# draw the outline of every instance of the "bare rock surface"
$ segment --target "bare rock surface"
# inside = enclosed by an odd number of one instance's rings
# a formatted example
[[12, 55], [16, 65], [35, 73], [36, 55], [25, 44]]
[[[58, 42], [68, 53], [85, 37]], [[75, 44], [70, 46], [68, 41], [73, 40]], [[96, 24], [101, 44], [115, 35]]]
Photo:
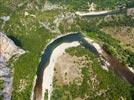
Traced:
[[14, 42], [5, 35], [4, 33], [0, 32], [0, 55], [3, 57], [5, 62], [7, 62], [10, 58], [14, 56], [18, 56], [25, 53], [25, 51], [16, 46]]
[[[59, 57], [58, 57], [57, 61], [55, 65], [55, 70], [54, 75], [55, 73], [55, 79], [57, 80], [56, 83], [59, 84], [69, 85], [69, 83], [74, 81], [76, 79], [80, 81], [81, 81], [82, 77], [81, 76], [81, 72], [80, 68], [84, 67], [83, 66], [84, 61], [84, 57], [79, 58], [75, 56], [72, 56], [66, 53], [64, 53], [64, 54]], [[63, 60], [66, 59], [65, 61]], [[83, 62], [82, 61], [83, 58]]]
[[12, 58], [14, 56], [19, 57], [20, 55], [25, 53], [25, 51], [16, 46], [14, 42], [5, 35], [4, 33], [0, 32], [0, 80], [3, 80], [4, 81], [3, 86], [3, 90], [0, 90], [0, 96], [2, 96], [4, 100], [11, 100], [12, 88], [12, 80], [11, 69], [8, 67], [7, 66], [6, 62], [8, 62], [10, 58]]
[[42, 10], [42, 11], [46, 11], [58, 9], [63, 9], [63, 7], [57, 4], [52, 4], [52, 3], [47, 1], [44, 5], [44, 6]]
[[127, 15], [130, 16], [134, 16], [134, 8], [131, 8], [127, 9]]
[[3, 16], [1, 17], [0, 18], [0, 19], [6, 22], [7, 21], [10, 19], [10, 16]]
[[53, 33], [61, 33], [59, 27], [61, 23], [66, 23], [70, 25], [74, 23], [74, 20], [76, 17], [74, 13], [69, 12], [67, 13], [62, 13], [57, 16], [56, 15], [52, 23], [48, 22], [49, 21], [41, 22], [40, 21], [41, 26], [45, 27], [46, 29]]

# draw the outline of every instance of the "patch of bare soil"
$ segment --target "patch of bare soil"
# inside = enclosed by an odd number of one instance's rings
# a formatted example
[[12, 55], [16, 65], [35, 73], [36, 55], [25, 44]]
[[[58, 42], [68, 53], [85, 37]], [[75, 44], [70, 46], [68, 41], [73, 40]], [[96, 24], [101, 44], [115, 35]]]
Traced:
[[[86, 58], [86, 56], [80, 57], [72, 56], [67, 53], [65, 53], [57, 59], [57, 62], [55, 66], [54, 76], [54, 80], [56, 80], [56, 84], [61, 85], [70, 85], [68, 84], [74, 81], [78, 84], [76, 85], [81, 85], [83, 80], [82, 74], [81, 71], [82, 68], [85, 68], [86, 65], [89, 64], [88, 67], [89, 65], [89, 69], [90, 78], [89, 76], [90, 83], [88, 80], [88, 82], [90, 85], [89, 89], [90, 88], [92, 92], [94, 92], [92, 91], [96, 92], [96, 95], [101, 96], [103, 95], [105, 98], [106, 94], [106, 91], [107, 93], [108, 89], [102, 89], [98, 90], [98, 88], [96, 87], [98, 87], [100, 83], [98, 79], [97, 78], [97, 74], [95, 73], [90, 65], [92, 62], [89, 58]], [[84, 99], [89, 97], [88, 96], [84, 98], [78, 97], [73, 100], [86, 100]], [[89, 63], [90, 61], [90, 64]]]
[[72, 57], [72, 56], [66, 53], [64, 54], [58, 58], [57, 62], [55, 66], [54, 79], [55, 79], [57, 84], [66, 85], [73, 81], [73, 80], [77, 80], [77, 81], [81, 82], [82, 78], [81, 75], [81, 71], [80, 69], [84, 66], [82, 65], [86, 62], [85, 58], [86, 59], [85, 57], [79, 57], [79, 58], [75, 56]]
[[106, 27], [101, 30], [104, 31], [104, 32], [109, 34], [114, 38], [118, 40], [125, 45], [126, 45], [126, 47], [132, 50], [134, 50], [134, 27], [128, 27], [126, 26], [118, 27], [114, 26], [116, 27]]

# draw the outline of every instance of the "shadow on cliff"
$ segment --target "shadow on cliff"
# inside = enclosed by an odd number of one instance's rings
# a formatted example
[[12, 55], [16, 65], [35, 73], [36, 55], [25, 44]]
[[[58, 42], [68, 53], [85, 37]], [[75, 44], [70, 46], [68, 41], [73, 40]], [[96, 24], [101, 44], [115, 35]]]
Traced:
[[18, 38], [11, 35], [8, 36], [15, 44], [16, 45], [22, 48], [22, 44], [20, 40]]

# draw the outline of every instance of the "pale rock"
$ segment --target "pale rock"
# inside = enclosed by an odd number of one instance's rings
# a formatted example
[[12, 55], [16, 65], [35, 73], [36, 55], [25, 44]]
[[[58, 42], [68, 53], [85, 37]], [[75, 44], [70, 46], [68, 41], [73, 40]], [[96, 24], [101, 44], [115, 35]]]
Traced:
[[0, 17], [0, 19], [1, 19], [6, 22], [7, 21], [10, 19], [10, 16], [4, 16]]
[[12, 90], [12, 82], [11, 69], [8, 67], [7, 66], [6, 62], [8, 62], [10, 58], [12, 58], [14, 56], [19, 57], [20, 55], [25, 53], [25, 51], [16, 46], [12, 40], [7, 37], [4, 33], [0, 32], [0, 80], [1, 78], [4, 82], [3, 87], [4, 88], [1, 92], [0, 95], [4, 96], [3, 97], [3, 100], [11, 100]]
[[0, 54], [4, 59], [6, 63], [10, 58], [14, 56], [18, 56], [25, 53], [25, 51], [16, 46], [14, 42], [5, 35], [4, 33], [0, 32]]

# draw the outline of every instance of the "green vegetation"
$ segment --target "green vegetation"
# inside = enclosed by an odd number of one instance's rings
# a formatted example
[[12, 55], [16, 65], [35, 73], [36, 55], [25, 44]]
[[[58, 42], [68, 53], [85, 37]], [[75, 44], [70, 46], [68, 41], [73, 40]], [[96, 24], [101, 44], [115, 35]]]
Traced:
[[48, 90], [46, 90], [44, 100], [48, 100]]
[[[0, 79], [0, 91], [2, 91], [4, 86], [4, 81]], [[3, 96], [1, 94], [0, 96], [0, 100], [3, 100]]]
[[115, 9], [115, 7], [121, 4], [121, 5], [125, 4], [126, 6], [128, 4], [128, 0], [103, 0], [103, 2], [100, 0], [49, 0], [53, 3], [58, 3], [63, 4], [69, 7], [68, 8], [68, 9], [77, 10], [87, 10], [88, 6], [88, 1], [90, 3], [95, 2], [93, 3], [97, 4], [97, 9], [101, 10], [108, 9], [108, 8], [111, 9]]
[[[13, 82], [13, 92], [12, 99], [15, 100], [28, 100], [30, 99], [34, 77], [36, 73], [37, 68], [39, 63], [39, 59], [41, 55], [41, 51], [43, 50], [45, 46], [51, 39], [57, 35], [58, 34], [52, 34], [38, 23], [41, 21], [49, 18], [50, 16], [50, 18], [56, 14], [56, 12], [52, 11], [45, 13], [43, 16], [43, 13], [34, 9], [28, 8], [27, 6], [29, 5], [24, 5], [26, 6], [15, 10], [15, 12], [12, 12], [12, 14], [9, 21], [5, 24], [3, 31], [16, 42], [16, 44], [25, 50], [26, 50], [26, 54], [25, 54], [18, 59], [18, 60], [14, 62], [14, 72], [13, 77], [14, 75]], [[29, 9], [28, 12], [30, 14], [37, 14], [39, 18], [34, 18], [31, 16], [25, 16], [24, 14], [27, 9]], [[46, 14], [49, 14], [46, 19]], [[21, 82], [21, 80], [24, 80], [24, 83]], [[24, 84], [24, 88], [20, 88], [23, 86]], [[18, 41], [15, 41], [16, 40]]]
[[[51, 33], [40, 24], [40, 22], [50, 22], [50, 26], [56, 15], [57, 16], [63, 12], [65, 13], [69, 11], [73, 12], [79, 10], [87, 10], [88, 6], [87, 2], [92, 2], [92, 0], [47, 0], [55, 4], [59, 4], [65, 6], [66, 9], [61, 10], [57, 9], [48, 11], [42, 11], [43, 5], [44, 7], [45, 0], [0, 0], [0, 16], [10, 16], [10, 20], [6, 22], [2, 30], [2, 26], [3, 22], [0, 18], [0, 30], [6, 33], [10, 38], [14, 40], [16, 44], [22, 48], [27, 51], [26, 53], [13, 63], [14, 65], [13, 70], [14, 68], [13, 79], [13, 91], [12, 100], [29, 100], [31, 95], [32, 88], [34, 77], [35, 76], [41, 55], [41, 52], [46, 45], [52, 38], [56, 37], [60, 33]], [[86, 50], [82, 48], [78, 47], [79, 48], [72, 48], [67, 50], [71, 55], [75, 55], [79, 57], [87, 55], [87, 58], [97, 63], [93, 64], [94, 63], [89, 63], [89, 65], [85, 65], [84, 69], [81, 69], [83, 81], [79, 87], [76, 82], [70, 83], [70, 85], [61, 87], [56, 85], [53, 92], [52, 100], [72, 100], [79, 96], [84, 99], [85, 95], [91, 96], [86, 99], [92, 99], [96, 98], [97, 99], [99, 98], [104, 99], [104, 96], [99, 96], [95, 95], [99, 90], [104, 89], [108, 90], [105, 96], [111, 99], [116, 99], [121, 97], [119, 96], [123, 96], [123, 98], [130, 99], [131, 97], [131, 93], [133, 93], [133, 89], [126, 83], [115, 76], [112, 72], [108, 73], [104, 71], [100, 68], [100, 64], [93, 54]], [[67, 21], [63, 21], [59, 26], [61, 33], [65, 33], [75, 31], [82, 31], [88, 36], [103, 44], [105, 49], [111, 54], [115, 56], [122, 62], [129, 66], [134, 68], [134, 54], [132, 51], [124, 49], [120, 42], [110, 37], [111, 36], [99, 31], [98, 30], [104, 27], [109, 26], [111, 27], [116, 26], [129, 26], [134, 27], [134, 20], [129, 15], [129, 17], [125, 14], [118, 15], [112, 16], [113, 20], [109, 22], [109, 20], [105, 21], [105, 17], [102, 16], [98, 17], [83, 18], [75, 17], [73, 24], [67, 24]], [[97, 5], [97, 10], [110, 9], [114, 9], [120, 4], [125, 4], [129, 7], [132, 7], [134, 5], [128, 1], [130, 0], [103, 0], [103, 2], [100, 0], [93, 0]], [[88, 84], [92, 82], [89, 78], [91, 74], [89, 70], [90, 66], [97, 75], [97, 79], [100, 83], [94, 91], [91, 90], [93, 86]], [[0, 89], [2, 89], [2, 83], [0, 80]], [[27, 11], [28, 15], [24, 15]], [[24, 83], [20, 82], [24, 79]], [[113, 83], [113, 81], [116, 82], [117, 83]], [[24, 86], [24, 88], [21, 87]], [[1, 96], [0, 99], [1, 100]]]
[[124, 12], [121, 13], [117, 15], [114, 15], [108, 18], [107, 17], [107, 21], [105, 16], [103, 21], [102, 19], [102, 21], [98, 26], [99, 28], [106, 27], [111, 27], [118, 26], [116, 27], [121, 26], [127, 26], [125, 25], [132, 27], [134, 26], [134, 19], [131, 18], [131, 16], [127, 16]]
[[103, 45], [105, 50], [112, 55], [117, 57], [120, 61], [121, 62], [125, 64], [128, 64], [129, 67], [133, 67], [134, 69], [134, 52], [131, 51], [122, 47], [124, 46], [120, 44], [120, 42], [114, 39], [109, 35], [104, 33], [105, 32], [95, 31], [93, 32], [87, 32], [87, 36], [91, 37], [99, 41], [100, 43], [101, 41]]
[[[25, 55], [21, 56], [14, 64], [14, 76], [13, 85], [14, 89], [12, 99], [15, 100], [24, 100], [24, 99], [28, 100], [31, 94], [29, 93], [31, 93], [33, 80], [36, 73], [37, 68], [39, 63], [39, 59], [41, 54], [41, 52], [49, 39], [52, 38], [52, 37], [49, 32], [48, 32], [42, 28], [41, 30], [40, 28], [34, 33], [33, 33], [29, 36], [21, 37], [21, 39], [18, 39], [21, 41], [22, 45], [23, 48], [28, 51]], [[21, 79], [26, 79], [26, 86], [24, 90], [20, 92], [18, 92], [22, 84], [20, 82]], [[17, 35], [16, 36], [17, 38]]]
[[3, 88], [3, 85], [4, 81], [2, 80], [0, 80], [0, 92]]
[[0, 100], [3, 100], [3, 96], [0, 96]]
[[85, 56], [88, 62], [87, 64], [83, 64], [84, 67], [81, 68], [82, 80], [82, 82], [78, 82], [75, 80], [71, 83], [69, 85], [57, 84], [54, 80], [54, 89], [51, 96], [52, 100], [73, 100], [77, 98], [81, 98], [85, 100], [105, 100], [103, 99], [112, 100], [117, 100], [122, 98], [128, 100], [132, 100], [133, 95], [132, 92], [134, 89], [133, 87], [126, 82], [122, 80], [118, 77], [112, 72], [107, 72], [102, 69], [100, 63], [94, 54], [85, 49], [81, 47], [74, 47], [66, 50], [66, 52], [73, 56], [76, 55], [74, 56], [80, 57]]

